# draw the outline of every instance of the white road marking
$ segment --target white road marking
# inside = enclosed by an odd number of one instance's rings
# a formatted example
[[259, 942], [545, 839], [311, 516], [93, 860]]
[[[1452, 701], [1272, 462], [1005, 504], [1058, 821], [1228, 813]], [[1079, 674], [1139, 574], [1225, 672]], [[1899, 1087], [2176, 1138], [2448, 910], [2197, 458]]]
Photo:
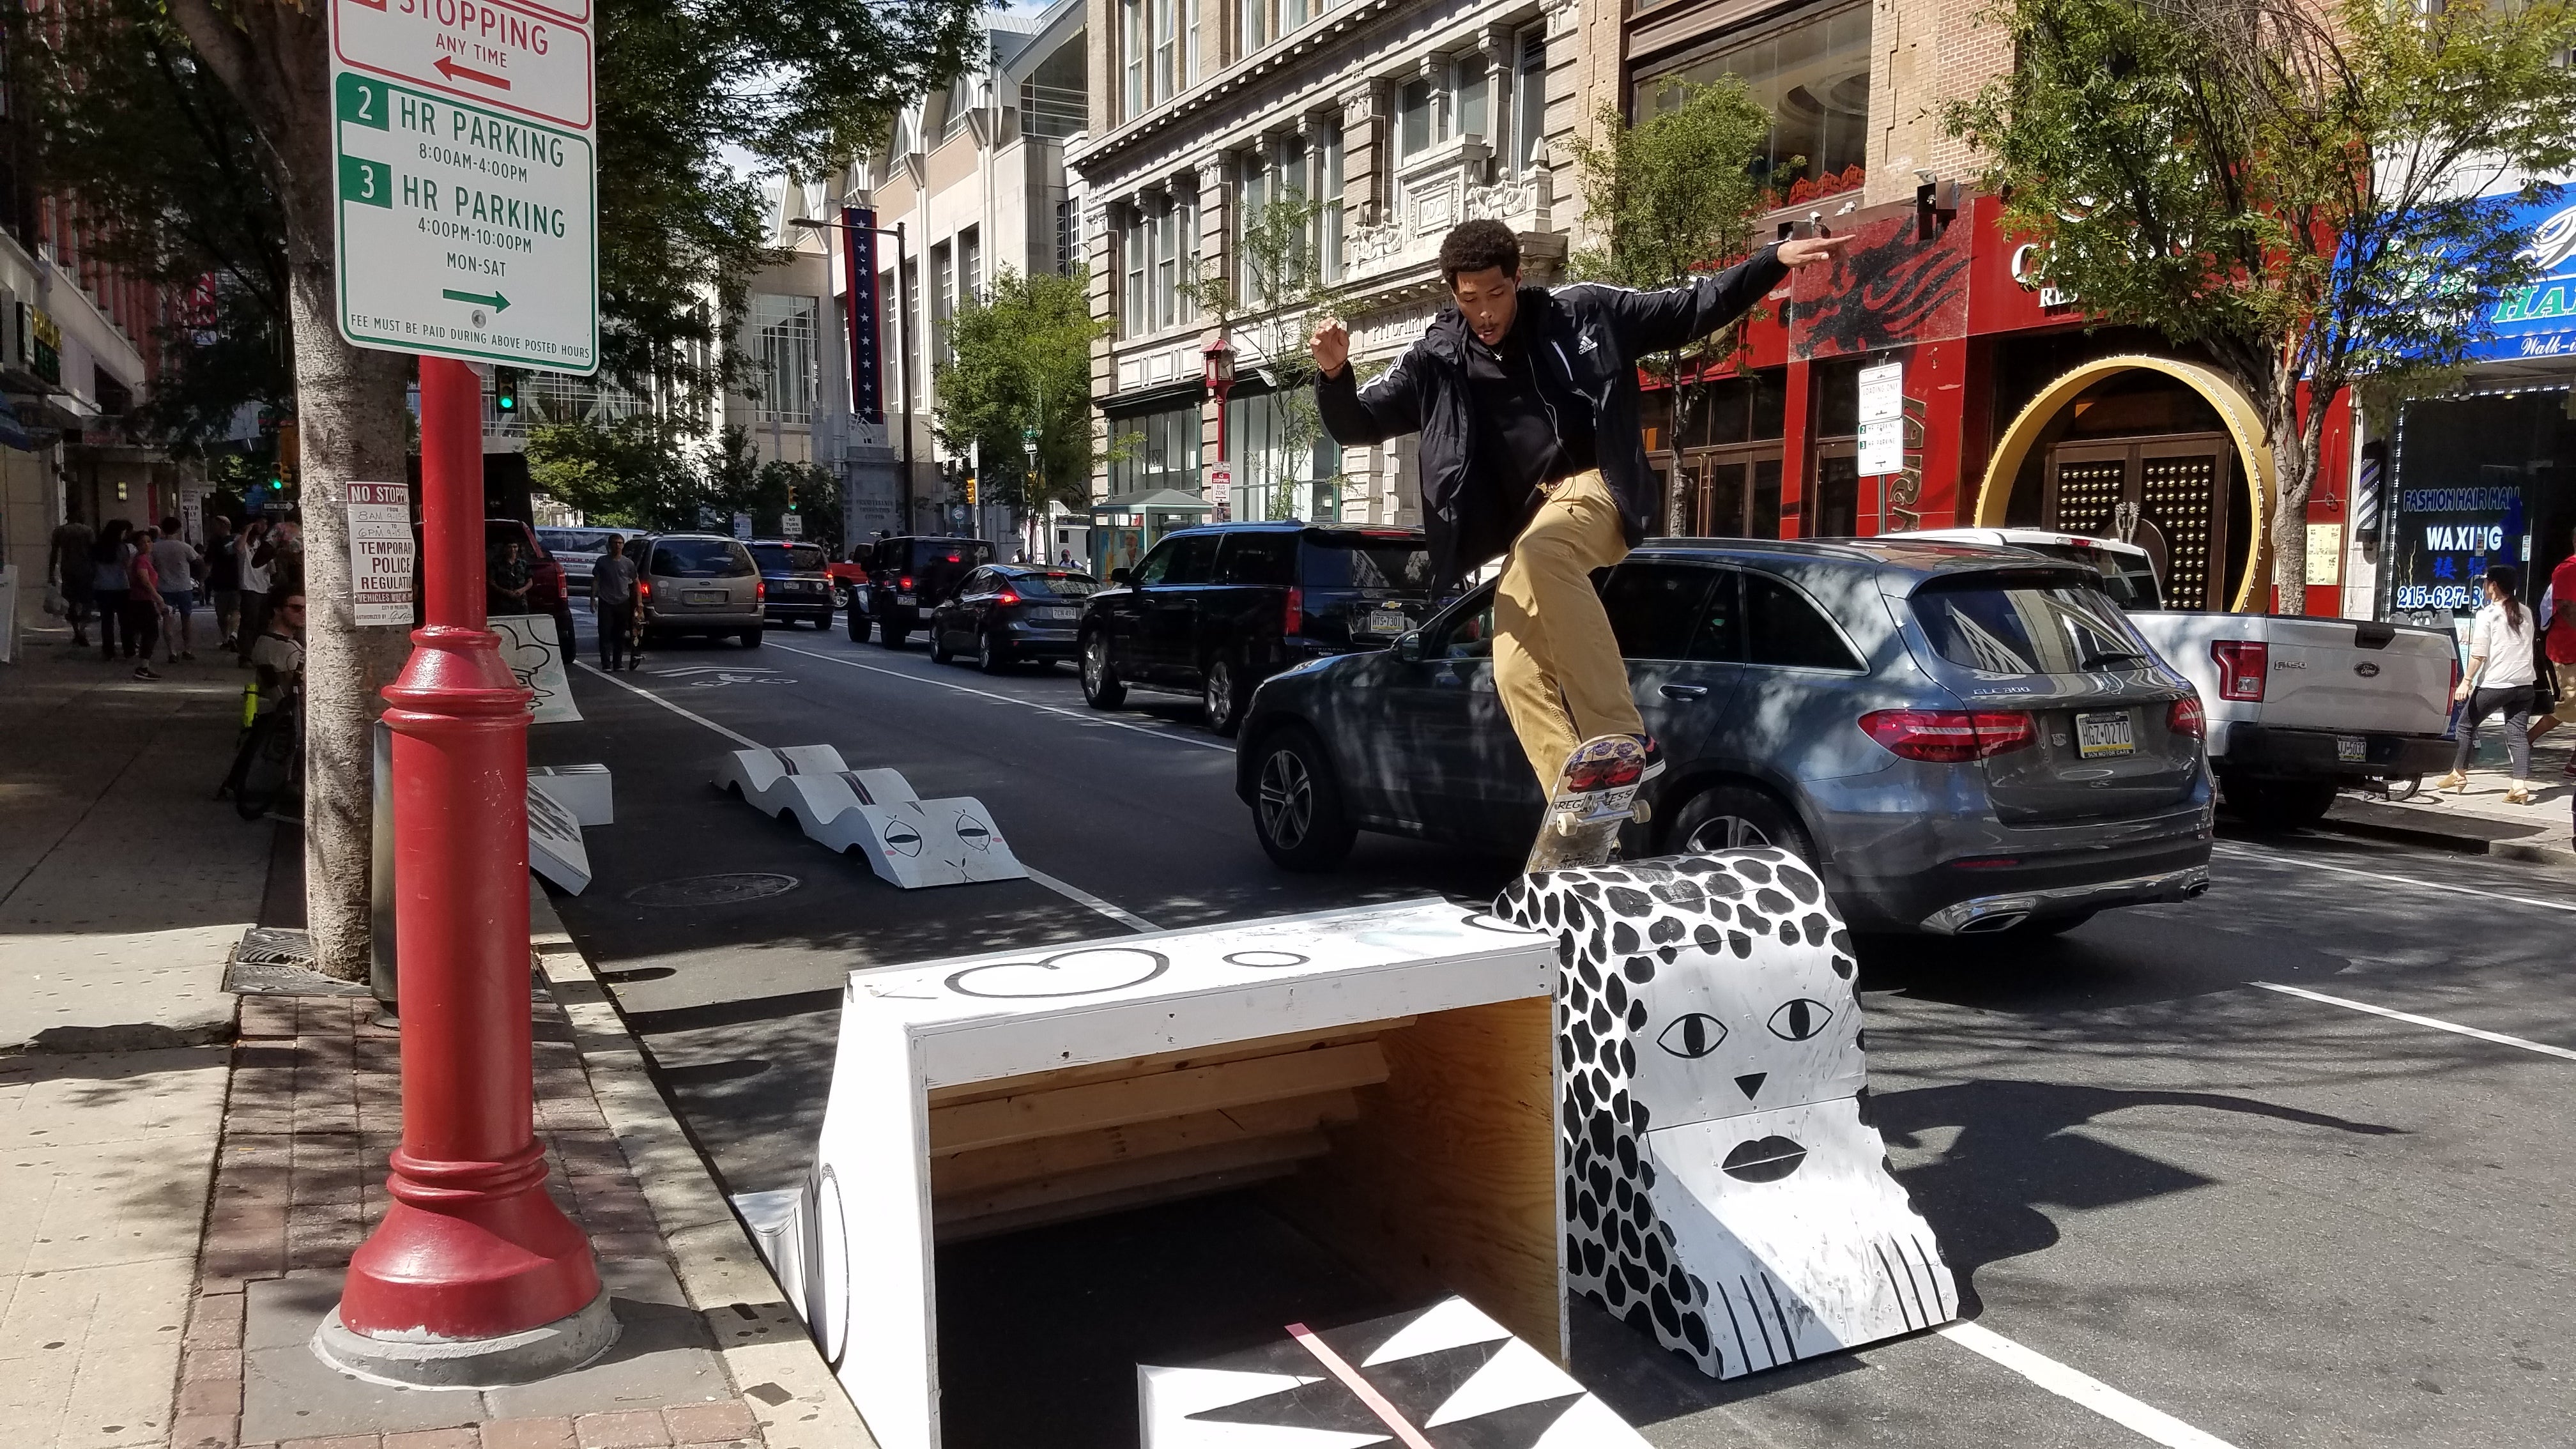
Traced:
[[[1023, 867], [1031, 881], [1093, 911], [1141, 933], [1160, 929], [1151, 923], [1119, 908], [1107, 901], [1035, 869], [1022, 861]], [[758, 741], [682, 707], [634, 683], [621, 679], [584, 661], [575, 661], [581, 668], [670, 711], [752, 749], [769, 749]]]
[[2534, 1041], [2285, 984], [2256, 981], [2247, 984], [2265, 990], [2312, 1000], [2411, 1024], [2457, 1034], [2576, 1062], [2576, 1050]]
[[1135, 731], [1163, 740], [1233, 753], [1233, 746], [1216, 741], [1177, 734], [1131, 721], [1109, 718], [1096, 711], [1070, 709], [961, 685], [920, 675], [867, 665], [845, 658], [775, 644], [768, 646], [814, 659], [964, 693], [1065, 717], [1090, 726], [1106, 725]]
[[2576, 912], [2576, 904], [2514, 895], [2329, 863], [2292, 855], [2221, 844], [2215, 848], [2222, 853], [2400, 884], [2438, 892], [2458, 894], [2565, 912]]
[[601, 669], [585, 660], [574, 660], [580, 668], [668, 710], [737, 742], [747, 748], [766, 748], [751, 738], [684, 708], [640, 686]]
[[2036, 1385], [2057, 1394], [2169, 1449], [2235, 1449], [2231, 1444], [2113, 1388], [2081, 1372], [1974, 1323], [1953, 1323], [1936, 1330], [1940, 1335], [2016, 1373]]

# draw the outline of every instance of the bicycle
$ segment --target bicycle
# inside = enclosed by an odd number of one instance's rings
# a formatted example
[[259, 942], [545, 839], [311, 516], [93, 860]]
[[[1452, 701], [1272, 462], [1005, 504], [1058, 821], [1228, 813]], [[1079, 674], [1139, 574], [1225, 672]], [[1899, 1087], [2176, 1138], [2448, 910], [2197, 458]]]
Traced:
[[240, 745], [219, 795], [230, 793], [238, 814], [247, 821], [266, 817], [280, 800], [299, 794], [303, 763], [303, 723], [301, 682], [286, 685], [286, 696], [265, 712], [258, 710], [258, 687], [255, 681], [245, 688], [245, 726]]

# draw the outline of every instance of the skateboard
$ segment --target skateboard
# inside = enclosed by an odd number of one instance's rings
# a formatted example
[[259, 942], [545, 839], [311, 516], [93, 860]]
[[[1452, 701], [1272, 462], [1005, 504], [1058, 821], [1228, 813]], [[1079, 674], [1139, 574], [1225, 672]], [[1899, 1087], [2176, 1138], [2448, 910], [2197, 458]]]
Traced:
[[1605, 865], [1616, 857], [1619, 827], [1632, 819], [1644, 820], [1646, 807], [1636, 797], [1644, 776], [1646, 757], [1643, 744], [1631, 735], [1608, 735], [1581, 742], [1569, 756], [1549, 791], [1545, 817], [1524, 869], [1527, 873]]

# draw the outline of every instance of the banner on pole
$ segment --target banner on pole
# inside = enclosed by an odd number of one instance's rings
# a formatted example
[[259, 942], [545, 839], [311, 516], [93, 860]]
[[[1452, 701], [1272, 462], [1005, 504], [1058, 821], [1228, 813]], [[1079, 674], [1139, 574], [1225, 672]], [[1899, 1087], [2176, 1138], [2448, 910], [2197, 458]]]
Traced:
[[408, 626], [414, 622], [413, 598], [416, 544], [410, 524], [408, 483], [352, 482], [347, 491], [348, 530], [351, 554], [351, 600], [354, 623], [361, 626]]
[[881, 425], [884, 421], [877, 285], [878, 275], [874, 209], [844, 207], [842, 213], [853, 414], [864, 422]]

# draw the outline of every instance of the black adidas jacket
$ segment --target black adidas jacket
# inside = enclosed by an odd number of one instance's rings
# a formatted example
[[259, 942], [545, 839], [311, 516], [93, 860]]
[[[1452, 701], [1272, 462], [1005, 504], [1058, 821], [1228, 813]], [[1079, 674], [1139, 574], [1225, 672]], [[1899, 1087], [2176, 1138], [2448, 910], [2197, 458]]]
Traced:
[[[1631, 547], [1656, 530], [1664, 507], [1646, 457], [1639, 415], [1636, 359], [1706, 337], [1745, 314], [1787, 272], [1771, 246], [1733, 267], [1672, 289], [1644, 292], [1591, 283], [1520, 290], [1519, 307], [1538, 321], [1533, 358], [1553, 373], [1540, 379], [1545, 392], [1579, 395], [1592, 406], [1597, 461], [1620, 510]], [[1421, 433], [1418, 462], [1434, 597], [1447, 593], [1466, 573], [1504, 552], [1525, 520], [1508, 514], [1492, 489], [1470, 488], [1478, 442], [1465, 363], [1470, 331], [1456, 307], [1450, 305], [1390, 370], [1362, 389], [1350, 368], [1315, 382], [1320, 417], [1329, 433], [1344, 446], [1371, 445], [1408, 432]]]

